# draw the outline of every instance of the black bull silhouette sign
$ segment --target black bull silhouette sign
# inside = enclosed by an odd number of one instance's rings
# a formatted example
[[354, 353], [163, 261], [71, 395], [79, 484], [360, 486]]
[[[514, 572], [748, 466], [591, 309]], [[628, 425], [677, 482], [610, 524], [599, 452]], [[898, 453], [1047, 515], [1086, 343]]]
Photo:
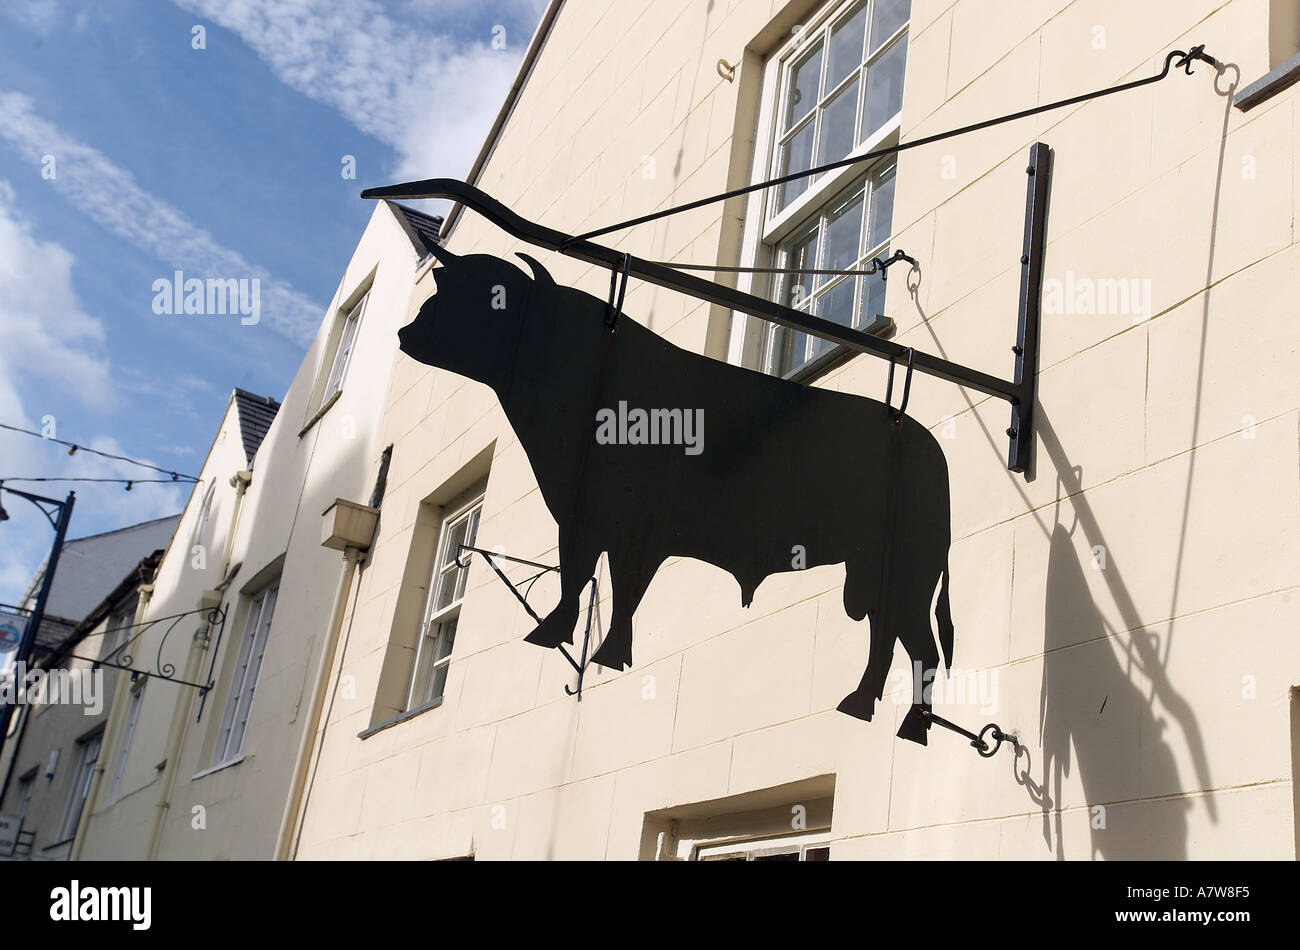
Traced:
[[[949, 486], [944, 453], [926, 427], [874, 400], [793, 383], [681, 350], [628, 317], [608, 328], [606, 301], [556, 283], [538, 262], [521, 253], [533, 275], [489, 255], [457, 256], [439, 248], [435, 292], [399, 334], [401, 350], [415, 359], [492, 387], [530, 462], [543, 498], [558, 525], [560, 601], [525, 639], [546, 648], [573, 642], [582, 591], [603, 552], [608, 552], [612, 589], [610, 628], [592, 661], [618, 670], [630, 665], [634, 614], [659, 566], [670, 556], [696, 558], [726, 570], [739, 582], [742, 604], [749, 606], [760, 583], [771, 574], [820, 565], [845, 564], [844, 609], [854, 621], [870, 618], [870, 656], [859, 685], [837, 707], [844, 713], [870, 721], [883, 692], [896, 640], [925, 671], [938, 670], [939, 650], [951, 668], [954, 631], [949, 604]], [[914, 701], [897, 735], [925, 744], [929, 721], [928, 691]], [[930, 626], [933, 601], [938, 637]]]

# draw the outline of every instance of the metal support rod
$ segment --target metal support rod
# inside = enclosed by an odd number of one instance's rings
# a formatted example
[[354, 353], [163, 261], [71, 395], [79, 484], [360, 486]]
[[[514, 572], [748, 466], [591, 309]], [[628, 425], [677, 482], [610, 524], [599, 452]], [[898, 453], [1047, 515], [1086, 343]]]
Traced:
[[[577, 695], [580, 703], [583, 679], [587, 663], [588, 650], [595, 602], [597, 593], [597, 582], [594, 576], [590, 582], [591, 587], [586, 622], [583, 637], [583, 642], [580, 659], [575, 665], [578, 676], [576, 689], [570, 689], [566, 683], [564, 688], [567, 695]], [[564, 650], [564, 646], [560, 645], [559, 649], [568, 657], [568, 653]]]
[[[459, 543], [455, 555], [455, 563], [462, 568], [467, 567], [469, 563], [461, 561], [461, 553], [466, 551], [480, 554], [536, 623], [541, 623], [542, 619], [528, 603], [526, 597], [534, 582], [545, 574], [559, 571], [559, 567], [528, 560]], [[591, 590], [580, 660], [575, 660], [562, 643], [556, 648], [578, 675], [577, 689], [572, 689], [566, 684], [564, 688], [567, 695], [580, 695], [586, 666], [593, 611], [597, 593], [597, 580], [593, 576], [590, 581]], [[517, 587], [505, 574], [495, 562], [497, 558], [537, 568], [538, 572], [526, 581], [527, 588], [522, 596]]]
[[[55, 537], [45, 568], [37, 598], [15, 658], [15, 675], [20, 663], [24, 668], [29, 661], [34, 648], [39, 627], [43, 620], [50, 591], [60, 558], [61, 552], [75, 502], [75, 492], [69, 492], [65, 500], [61, 501], [9, 488], [3, 490], [32, 502], [52, 522], [55, 529]], [[2, 752], [16, 703], [5, 703], [0, 712], [0, 752]], [[57, 521], [51, 519], [50, 512], [41, 506], [46, 504], [58, 507], [59, 511]]]
[[[932, 710], [920, 709], [921, 716], [929, 722], [941, 726], [970, 740], [970, 744], [983, 757], [992, 757], [999, 749], [1003, 742], [1011, 743], [1018, 751], [1020, 747], [1018, 739], [1015, 735], [1003, 732], [997, 724], [991, 723], [984, 726], [980, 733], [976, 734], [936, 714]], [[993, 742], [992, 747], [984, 735], [988, 735]]]
[[136, 677], [141, 676], [160, 680], [194, 688], [204, 692], [211, 688], [212, 683], [198, 683], [147, 671], [128, 666], [95, 659], [91, 657], [85, 657], [75, 654], [68, 654], [68, 658], [82, 660], [98, 666], [106, 667], [130, 672], [133, 682]]
[[1224, 68], [1216, 59], [1205, 52], [1203, 44], [1191, 47], [1190, 51], [1174, 50], [1166, 55], [1162, 69], [1158, 74], [1060, 100], [889, 146], [860, 155], [852, 155], [836, 161], [789, 173], [780, 177], [754, 183], [723, 193], [706, 197], [582, 233], [572, 240], [578, 241], [590, 239], [676, 214], [805, 178], [814, 177], [840, 168], [863, 163], [914, 148], [1099, 98], [1130, 90], [1163, 80], [1173, 69], [1184, 68], [1186, 75], [1192, 75], [1191, 64], [1197, 60], [1205, 62], [1221, 73]]
[[[887, 360], [905, 360], [908, 348], [852, 328], [722, 285], [593, 242], [577, 240], [566, 234], [525, 219], [474, 186], [455, 179], [432, 179], [362, 191], [362, 198], [450, 199], [469, 207], [514, 238], [613, 270], [622, 270], [626, 258], [627, 274], [650, 283], [686, 294], [700, 300], [739, 311]], [[923, 352], [915, 352], [914, 370], [993, 396], [1014, 402], [1021, 398], [1022, 387], [1008, 381]]]

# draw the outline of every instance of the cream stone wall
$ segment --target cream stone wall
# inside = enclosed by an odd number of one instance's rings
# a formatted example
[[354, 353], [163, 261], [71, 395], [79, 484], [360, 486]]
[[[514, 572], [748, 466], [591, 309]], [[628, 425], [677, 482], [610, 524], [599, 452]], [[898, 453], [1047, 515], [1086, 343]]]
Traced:
[[[331, 687], [322, 752], [311, 773], [299, 857], [650, 858], [678, 824], [833, 797], [831, 857], [1294, 857], [1295, 845], [1289, 689], [1300, 683], [1296, 648], [1299, 377], [1294, 300], [1297, 86], [1242, 114], [1229, 94], [1270, 69], [1268, 0], [1036, 0], [914, 0], [902, 121], [902, 140], [1155, 73], [1169, 50], [1200, 42], [1228, 65], [1220, 78], [1205, 64], [1154, 85], [901, 154], [892, 243], [918, 258], [920, 275], [888, 282], [898, 341], [1006, 377], [1012, 370], [1027, 149], [1038, 140], [1055, 149], [1045, 276], [1151, 281], [1149, 315], [1044, 314], [1034, 470], [1029, 480], [1005, 470], [1007, 405], [921, 375], [913, 383], [909, 411], [940, 438], [952, 476], [952, 590], [957, 669], [998, 677], [993, 706], [937, 701], [935, 711], [965, 725], [1018, 730], [1025, 750], [982, 760], [958, 736], [933, 728], [926, 748], [893, 737], [907, 704], [901, 686], [868, 724], [834, 711], [863, 671], [870, 635], [841, 608], [842, 567], [771, 576], [746, 610], [723, 570], [680, 558], [661, 568], [637, 614], [631, 671], [588, 670], [580, 703], [562, 692], [573, 673], [559, 655], [521, 642], [532, 623], [489, 569], [474, 559], [442, 706], [371, 733], [391, 651], [413, 642], [424, 582], [407, 564], [428, 554], [434, 501], [453, 485], [488, 476], [480, 545], [554, 564], [557, 533], [520, 447], [489, 389], [396, 354], [395, 339], [367, 335], [374, 367], [393, 362], [375, 445], [395, 444], [378, 539], [357, 585]], [[523, 216], [574, 233], [742, 184], [750, 173], [763, 59], [817, 4], [763, 0], [657, 0], [653, 4], [568, 0], [477, 183]], [[605, 238], [644, 258], [738, 263], [744, 202], [710, 206]], [[730, 314], [633, 280], [624, 311], [678, 345], [725, 359]], [[449, 235], [450, 250], [509, 255], [520, 247], [469, 211]], [[885, 364], [859, 356], [816, 384], [881, 398]], [[545, 253], [556, 280], [604, 296], [607, 273]], [[297, 604], [316, 598], [306, 566], [321, 559], [306, 543], [288, 547]], [[295, 620], [296, 650], [309, 653], [321, 620]], [[734, 83], [717, 76], [717, 59], [740, 64]], [[407, 312], [435, 289], [425, 274]], [[544, 614], [555, 589], [540, 587], [533, 600]], [[602, 616], [608, 618], [608, 572], [601, 568]], [[847, 504], [813, 496], [773, 504]]]

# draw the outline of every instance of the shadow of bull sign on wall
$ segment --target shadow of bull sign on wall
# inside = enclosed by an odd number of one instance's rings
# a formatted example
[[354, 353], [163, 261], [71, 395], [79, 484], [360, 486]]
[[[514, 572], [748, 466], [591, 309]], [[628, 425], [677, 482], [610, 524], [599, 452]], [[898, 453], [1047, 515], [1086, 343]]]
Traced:
[[[621, 670], [632, 663], [633, 616], [657, 569], [670, 556], [700, 559], [732, 573], [747, 607], [760, 583], [771, 574], [823, 565], [845, 564], [844, 607], [851, 619], [870, 619], [869, 659], [859, 685], [839, 705], [839, 711], [870, 721], [883, 692], [896, 640], [923, 670], [938, 670], [940, 648], [948, 668], [954, 651], [947, 564], [950, 535], [948, 473], [941, 447], [925, 427], [882, 402], [790, 382], [681, 350], [628, 317], [610, 327], [607, 301], [555, 283], [540, 263], [521, 253], [532, 274], [490, 255], [457, 256], [439, 247], [436, 290], [399, 334], [402, 352], [422, 362], [491, 386], [530, 461], [544, 501], [558, 525], [561, 592], [558, 604], [525, 639], [546, 648], [573, 642], [581, 592], [603, 552], [608, 552], [612, 589], [610, 628], [592, 661]], [[897, 735], [925, 745], [930, 720], [928, 696], [917, 696]], [[930, 622], [933, 602], [938, 639]]]

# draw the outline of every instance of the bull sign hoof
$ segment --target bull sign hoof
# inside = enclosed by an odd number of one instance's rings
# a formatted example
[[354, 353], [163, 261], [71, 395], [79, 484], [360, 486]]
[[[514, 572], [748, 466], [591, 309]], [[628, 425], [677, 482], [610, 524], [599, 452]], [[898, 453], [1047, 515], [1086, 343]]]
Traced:
[[[532, 274], [489, 254], [458, 256], [438, 247], [437, 291], [399, 333], [401, 351], [421, 362], [491, 386], [531, 463], [545, 503], [558, 525], [561, 599], [526, 640], [549, 648], [573, 642], [581, 593], [603, 551], [608, 552], [613, 601], [609, 630], [592, 660], [619, 670], [632, 663], [633, 616], [659, 566], [669, 557], [697, 558], [732, 573], [747, 607], [760, 583], [771, 574], [829, 564], [845, 564], [844, 608], [853, 620], [871, 619], [868, 663], [859, 685], [838, 707], [846, 714], [869, 721], [882, 697], [896, 641], [901, 640], [912, 661], [929, 670], [952, 665], [953, 637], [947, 566], [950, 532], [948, 469], [939, 443], [922, 424], [872, 399], [797, 384], [681, 350], [626, 316], [609, 329], [606, 300], [555, 283], [541, 263], [521, 253]], [[918, 696], [898, 735], [925, 744], [929, 722], [927, 697]]]

